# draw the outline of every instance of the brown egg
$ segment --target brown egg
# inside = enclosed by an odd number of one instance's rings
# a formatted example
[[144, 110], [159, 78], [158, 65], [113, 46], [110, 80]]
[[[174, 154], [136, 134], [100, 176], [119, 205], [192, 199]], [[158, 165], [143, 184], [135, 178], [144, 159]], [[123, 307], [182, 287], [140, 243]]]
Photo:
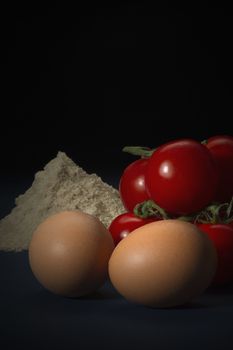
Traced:
[[65, 296], [72, 297], [77, 297], [85, 295], [94, 291], [103, 284], [107, 276], [108, 262], [111, 254], [114, 248], [114, 244], [111, 235], [101, 222], [97, 218], [79, 211], [64, 211], [49, 217], [42, 223], [38, 227], [34, 233], [29, 248], [29, 260], [31, 268], [35, 276], [43, 286], [52, 292]]
[[178, 220], [163, 220], [147, 224], [135, 230], [129, 235], [121, 241], [115, 249], [109, 261], [109, 273], [111, 281], [115, 287], [125, 298], [134, 302], [153, 307], [170, 307], [180, 305], [188, 302], [202, 293], [209, 285], [215, 273], [217, 263], [216, 252], [208, 237], [201, 232], [195, 225]]

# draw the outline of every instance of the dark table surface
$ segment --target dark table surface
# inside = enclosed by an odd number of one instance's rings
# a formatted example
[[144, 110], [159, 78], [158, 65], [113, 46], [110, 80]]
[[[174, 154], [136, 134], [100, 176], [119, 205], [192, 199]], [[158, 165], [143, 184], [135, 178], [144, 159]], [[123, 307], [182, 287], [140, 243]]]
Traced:
[[[79, 299], [70, 299], [57, 296], [47, 291], [36, 281], [29, 267], [27, 251], [18, 253], [8, 252], [0, 252], [0, 346], [2, 350], [23, 348], [28, 349], [92, 349], [96, 348], [105, 349], [174, 349], [233, 349], [233, 286], [221, 288], [209, 289], [201, 296], [188, 305], [171, 309], [152, 309], [130, 303], [120, 296], [108, 282], [95, 294]], [[2, 218], [13, 206], [15, 196], [24, 191], [30, 184], [31, 179], [16, 181], [9, 180], [1, 182], [0, 190], [1, 195], [0, 214]]]

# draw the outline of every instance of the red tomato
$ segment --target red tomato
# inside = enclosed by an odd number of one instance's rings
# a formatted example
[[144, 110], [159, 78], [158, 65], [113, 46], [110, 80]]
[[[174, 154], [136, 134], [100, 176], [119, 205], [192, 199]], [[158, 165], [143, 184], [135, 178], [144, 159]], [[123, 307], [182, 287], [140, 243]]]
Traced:
[[156, 149], [148, 161], [146, 176], [146, 184], [150, 197], [161, 207], [171, 214], [180, 215], [187, 215], [199, 211], [213, 200], [216, 191], [217, 181], [217, 173], [216, 166], [208, 149], [200, 143], [190, 139], [182, 139], [165, 144]]
[[136, 216], [132, 213], [125, 213], [118, 216], [114, 219], [109, 227], [109, 230], [111, 234], [116, 245], [131, 232], [137, 228], [141, 227], [142, 226], [151, 222], [159, 220], [160, 219], [152, 218], [148, 218], [146, 219], [140, 218]]
[[229, 201], [233, 195], [233, 137], [229, 136], [215, 136], [208, 139], [206, 145], [216, 162], [218, 168], [219, 176], [219, 183], [216, 195], [214, 200], [220, 202], [220, 203]]
[[218, 259], [218, 266], [216, 274], [213, 283], [217, 285], [233, 282], [233, 226], [225, 224], [198, 224], [197, 226], [205, 233], [206, 233], [213, 243], [217, 251]]
[[126, 210], [131, 212], [137, 204], [149, 199], [146, 189], [145, 184], [145, 173], [148, 162], [148, 159], [138, 159], [129, 165], [124, 171], [122, 176], [120, 180], [119, 188], [120, 196]]

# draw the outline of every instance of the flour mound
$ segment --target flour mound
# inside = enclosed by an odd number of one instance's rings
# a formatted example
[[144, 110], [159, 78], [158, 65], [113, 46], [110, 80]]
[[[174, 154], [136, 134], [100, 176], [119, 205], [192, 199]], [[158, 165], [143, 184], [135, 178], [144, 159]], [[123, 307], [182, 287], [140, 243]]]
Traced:
[[124, 209], [117, 190], [105, 183], [95, 174], [87, 174], [82, 168], [78, 166], [62, 152], [58, 152], [57, 157], [52, 160], [45, 166], [44, 170], [35, 174], [35, 178], [31, 187], [24, 194], [17, 197], [15, 201], [16, 205], [10, 214], [0, 221], [0, 250], [11, 251], [19, 251], [27, 249], [33, 233], [37, 226], [50, 215], [65, 210], [75, 210], [79, 209], [87, 213], [96, 216], [107, 228], [115, 217], [124, 212]]

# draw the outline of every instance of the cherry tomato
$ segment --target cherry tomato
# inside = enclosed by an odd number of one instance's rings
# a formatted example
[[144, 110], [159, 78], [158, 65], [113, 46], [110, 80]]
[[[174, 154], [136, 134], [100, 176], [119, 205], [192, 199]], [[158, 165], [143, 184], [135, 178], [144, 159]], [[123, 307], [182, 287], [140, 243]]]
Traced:
[[206, 233], [213, 243], [217, 251], [218, 259], [218, 266], [216, 274], [213, 283], [217, 285], [233, 282], [233, 225], [221, 224], [198, 224], [197, 226], [205, 233]]
[[161, 207], [171, 214], [180, 215], [185, 215], [193, 213], [202, 209], [213, 200], [216, 191], [217, 181], [217, 169], [210, 153], [206, 147], [198, 142], [190, 139], [182, 139], [165, 144], [156, 149], [148, 161], [146, 176], [145, 178], [149, 196]]
[[120, 196], [126, 210], [131, 212], [137, 204], [149, 199], [146, 189], [145, 184], [145, 173], [148, 162], [148, 159], [138, 159], [129, 165], [124, 171], [121, 177], [119, 187]]
[[206, 146], [209, 150], [214, 158], [218, 168], [219, 176], [219, 183], [217, 191], [215, 198], [215, 201], [222, 202], [227, 202], [232, 198], [233, 194], [233, 137], [229, 136], [223, 136], [216, 136], [209, 138], [206, 142]]
[[148, 218], [146, 219], [140, 218], [136, 216], [132, 213], [123, 213], [114, 219], [109, 227], [109, 230], [111, 234], [116, 245], [131, 232], [137, 228], [154, 221], [158, 220], [160, 219], [152, 218]]

